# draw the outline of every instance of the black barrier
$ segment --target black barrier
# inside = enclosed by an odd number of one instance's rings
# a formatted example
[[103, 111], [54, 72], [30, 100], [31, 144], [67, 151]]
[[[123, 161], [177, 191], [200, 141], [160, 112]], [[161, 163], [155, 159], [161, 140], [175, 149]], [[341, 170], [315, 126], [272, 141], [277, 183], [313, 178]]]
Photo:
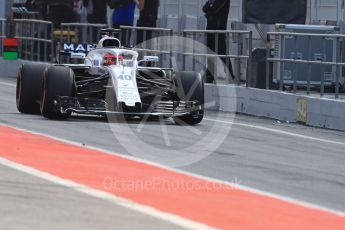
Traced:
[[243, 22], [246, 23], [272, 24], [280, 23], [291, 24], [306, 24], [307, 6], [307, 0], [248, 0], [244, 0], [243, 15]]

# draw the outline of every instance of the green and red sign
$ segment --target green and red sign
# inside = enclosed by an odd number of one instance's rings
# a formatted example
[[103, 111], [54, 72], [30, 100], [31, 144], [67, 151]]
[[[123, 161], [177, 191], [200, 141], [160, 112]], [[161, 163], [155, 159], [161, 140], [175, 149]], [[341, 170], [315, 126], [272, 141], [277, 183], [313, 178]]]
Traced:
[[3, 41], [3, 59], [6, 60], [17, 60], [18, 58], [18, 43], [19, 43], [18, 39], [14, 38], [5, 38]]

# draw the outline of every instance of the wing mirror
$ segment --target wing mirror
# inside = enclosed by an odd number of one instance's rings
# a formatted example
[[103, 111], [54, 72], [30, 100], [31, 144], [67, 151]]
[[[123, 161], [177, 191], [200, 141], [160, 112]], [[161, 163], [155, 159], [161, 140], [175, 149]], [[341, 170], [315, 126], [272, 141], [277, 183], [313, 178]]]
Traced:
[[159, 57], [157, 56], [144, 56], [144, 58], [138, 62], [138, 66], [139, 65], [144, 62], [159, 62]]
[[157, 56], [144, 56], [143, 61], [148, 62], [159, 62], [159, 57]]
[[71, 53], [70, 55], [71, 59], [85, 59], [86, 56], [85, 53]]

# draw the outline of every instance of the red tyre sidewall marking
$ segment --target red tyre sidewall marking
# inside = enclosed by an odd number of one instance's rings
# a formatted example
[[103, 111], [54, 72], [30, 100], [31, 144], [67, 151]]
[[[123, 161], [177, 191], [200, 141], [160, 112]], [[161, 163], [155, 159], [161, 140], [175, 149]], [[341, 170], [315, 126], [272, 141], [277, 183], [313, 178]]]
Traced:
[[22, 66], [18, 71], [17, 86], [16, 90], [16, 94], [17, 98], [16, 99], [16, 104], [18, 108], [21, 100], [22, 94], [22, 77], [23, 79], [22, 75], [23, 77], [22, 70]]

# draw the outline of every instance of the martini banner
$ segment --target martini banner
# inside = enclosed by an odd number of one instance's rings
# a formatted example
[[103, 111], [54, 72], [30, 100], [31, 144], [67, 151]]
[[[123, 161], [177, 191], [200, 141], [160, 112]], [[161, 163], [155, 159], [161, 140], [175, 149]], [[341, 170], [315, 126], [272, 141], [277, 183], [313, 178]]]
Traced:
[[278, 23], [289, 24], [306, 24], [307, 6], [307, 0], [243, 0], [243, 23], [266, 24], [274, 24]]

